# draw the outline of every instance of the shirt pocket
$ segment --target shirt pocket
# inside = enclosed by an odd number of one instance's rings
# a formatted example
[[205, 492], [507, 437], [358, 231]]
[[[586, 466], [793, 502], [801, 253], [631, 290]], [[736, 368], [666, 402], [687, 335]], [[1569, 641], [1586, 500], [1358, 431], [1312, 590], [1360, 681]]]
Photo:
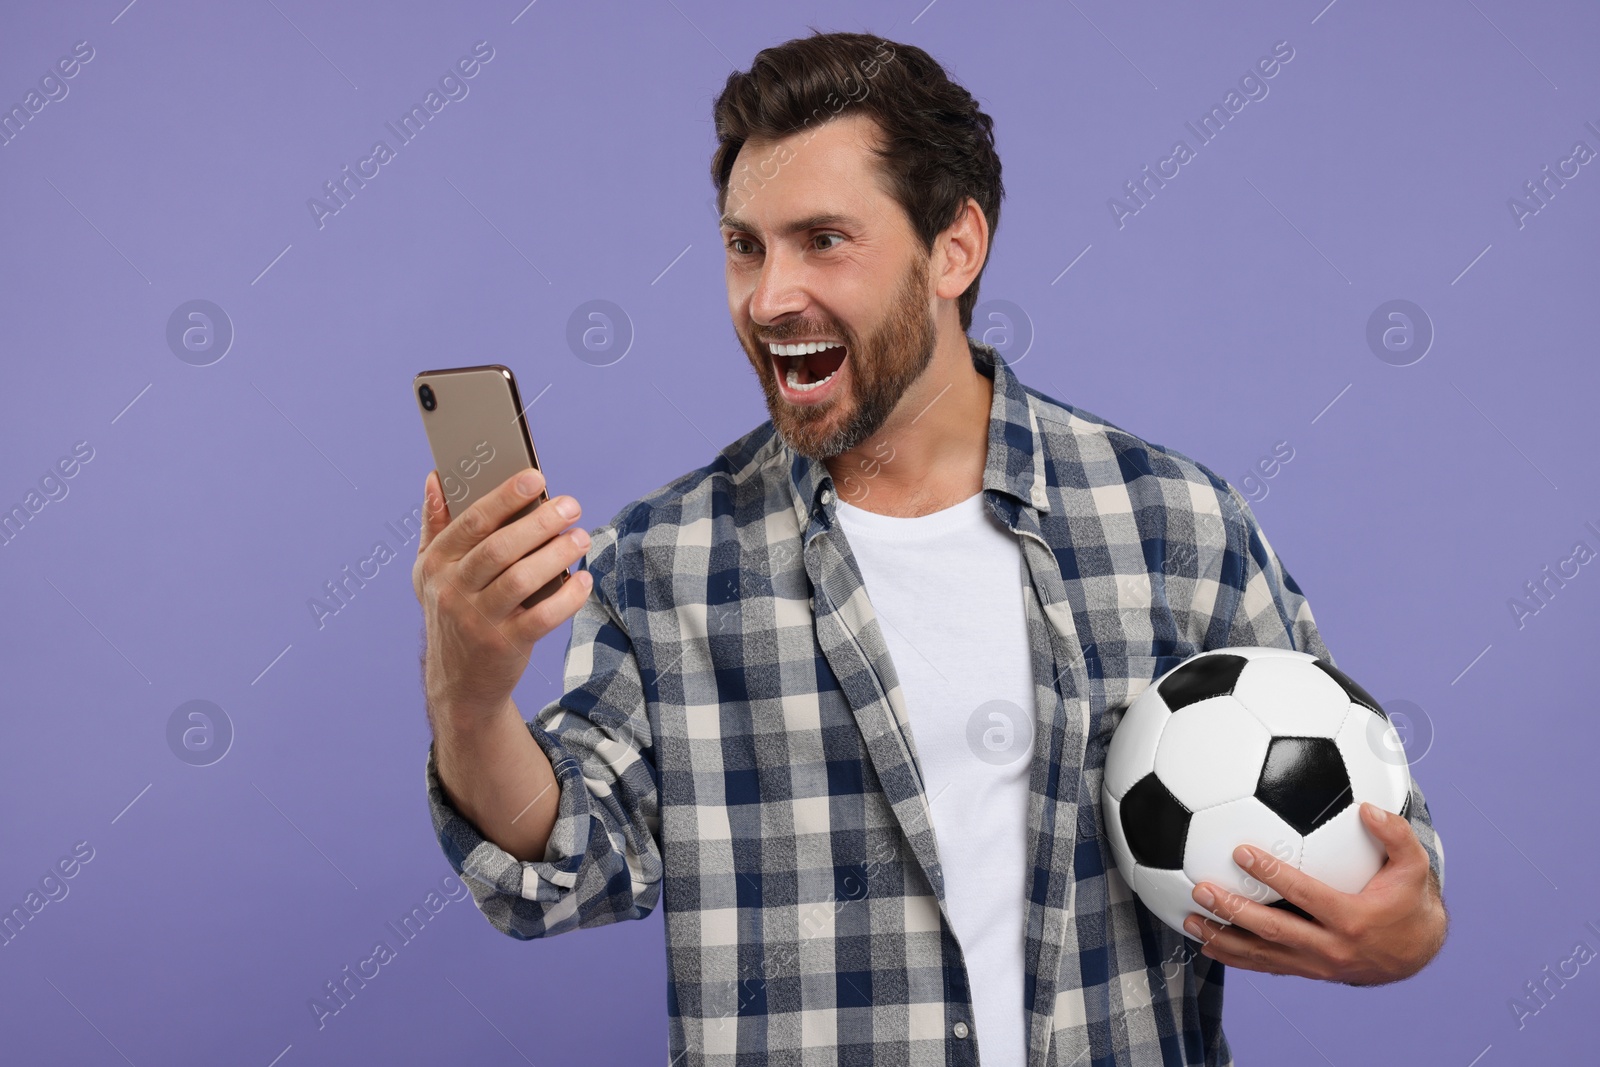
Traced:
[[1165, 657], [1156, 657], [1150, 645], [1142, 642], [1100, 642], [1085, 649], [1085, 661], [1092, 694], [1097, 707], [1108, 711], [1124, 708], [1140, 695], [1160, 672], [1158, 668]]

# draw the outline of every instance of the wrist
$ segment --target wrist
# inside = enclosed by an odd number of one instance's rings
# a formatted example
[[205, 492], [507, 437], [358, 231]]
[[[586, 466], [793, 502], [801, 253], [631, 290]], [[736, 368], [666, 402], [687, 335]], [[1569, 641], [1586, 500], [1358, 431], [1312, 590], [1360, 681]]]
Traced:
[[428, 699], [428, 713], [436, 733], [443, 731], [464, 739], [469, 739], [502, 729], [507, 722], [514, 719], [520, 721], [520, 713], [510, 695], [498, 701], [486, 701], [471, 697], [442, 695]]

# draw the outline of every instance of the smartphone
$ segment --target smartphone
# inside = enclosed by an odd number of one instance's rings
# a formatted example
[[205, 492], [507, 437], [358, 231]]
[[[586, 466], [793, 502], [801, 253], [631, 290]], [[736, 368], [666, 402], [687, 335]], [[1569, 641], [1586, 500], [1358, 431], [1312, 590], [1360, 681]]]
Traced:
[[[499, 364], [424, 371], [413, 377], [413, 389], [433, 455], [442, 490], [452, 519], [515, 473], [528, 468], [541, 469], [512, 370]], [[565, 569], [521, 603], [528, 608], [557, 591], [570, 576]], [[524, 517], [549, 498], [543, 489], [538, 496], [500, 525], [504, 526]]]

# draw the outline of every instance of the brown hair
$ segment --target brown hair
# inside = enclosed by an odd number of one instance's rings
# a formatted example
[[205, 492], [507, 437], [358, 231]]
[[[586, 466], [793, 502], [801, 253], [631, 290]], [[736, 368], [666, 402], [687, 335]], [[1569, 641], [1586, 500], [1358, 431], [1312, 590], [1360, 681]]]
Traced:
[[[998, 223], [1003, 190], [1000, 161], [994, 146], [993, 122], [967, 90], [953, 81], [925, 50], [872, 35], [846, 32], [824, 34], [813, 28], [812, 36], [795, 38], [757, 53], [748, 72], [733, 72], [715, 102], [713, 112], [718, 145], [711, 164], [719, 214], [725, 212], [734, 160], [749, 139], [776, 140], [839, 115], [855, 112], [871, 115], [882, 131], [882, 145], [874, 149], [892, 197], [905, 212], [925, 251], [931, 253], [935, 237], [954, 222], [969, 196], [976, 200], [987, 221], [991, 246]], [[962, 330], [969, 330], [982, 276], [982, 268], [957, 301]], [[759, 177], [744, 179], [746, 186], [763, 184]]]

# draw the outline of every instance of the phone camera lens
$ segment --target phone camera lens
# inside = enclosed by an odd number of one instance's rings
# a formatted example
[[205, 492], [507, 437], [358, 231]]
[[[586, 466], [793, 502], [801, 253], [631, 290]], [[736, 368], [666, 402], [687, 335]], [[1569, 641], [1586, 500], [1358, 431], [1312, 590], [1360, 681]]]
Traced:
[[419, 398], [424, 409], [430, 411], [435, 410], [437, 403], [433, 391], [429, 385], [424, 384], [420, 386], [418, 392]]

